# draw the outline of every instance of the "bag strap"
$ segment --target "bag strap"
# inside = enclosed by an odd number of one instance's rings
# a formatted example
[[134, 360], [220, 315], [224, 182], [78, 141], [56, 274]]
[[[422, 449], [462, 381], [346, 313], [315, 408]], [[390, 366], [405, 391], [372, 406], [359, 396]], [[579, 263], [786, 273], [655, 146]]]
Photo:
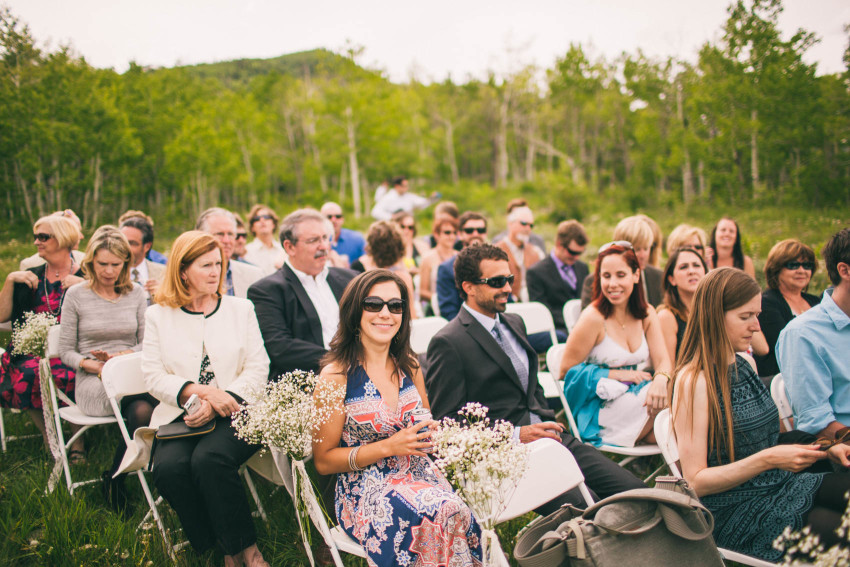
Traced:
[[522, 530], [518, 536], [517, 542], [514, 548], [514, 556], [521, 567], [550, 567], [554, 565], [560, 565], [565, 562], [571, 549], [575, 552], [575, 540], [566, 541], [569, 535], [569, 531], [565, 529], [571, 519], [581, 516], [581, 510], [566, 505], [555, 512], [533, 523]]
[[[655, 515], [641, 526], [628, 530], [624, 530], [594, 521], [595, 525], [610, 532], [627, 535], [634, 535], [646, 532], [654, 527], [663, 520], [669, 531], [677, 536], [693, 541], [701, 540], [711, 535], [714, 525], [714, 520], [711, 514], [699, 501], [681, 493], [660, 489], [635, 489], [611, 496], [595, 504], [587, 509], [581, 517], [587, 520], [591, 519], [600, 508], [612, 503], [621, 502], [647, 501], [656, 503], [657, 507]], [[702, 529], [697, 531], [691, 528], [683, 517], [683, 512], [698, 518]]]

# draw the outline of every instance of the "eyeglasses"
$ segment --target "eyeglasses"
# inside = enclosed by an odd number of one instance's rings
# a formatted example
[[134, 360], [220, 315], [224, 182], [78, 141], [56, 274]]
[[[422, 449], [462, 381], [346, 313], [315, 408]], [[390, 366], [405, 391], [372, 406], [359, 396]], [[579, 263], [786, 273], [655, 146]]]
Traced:
[[526, 227], [534, 228], [534, 223], [532, 222], [522, 221], [518, 221], [521, 226]]
[[329, 214], [325, 216], [330, 220], [339, 219], [343, 219], [345, 215], [341, 214]]
[[598, 253], [602, 253], [608, 249], [612, 246], [618, 246], [623, 247], [630, 250], [634, 250], [632, 245], [629, 241], [621, 240], [617, 240], [619, 241], [614, 241], [607, 243], [603, 245], [599, 248]]
[[236, 235], [236, 239], [247, 239], [247, 232], [237, 232]]
[[452, 230], [447, 230], [445, 231], [441, 231], [441, 234], [444, 235], [456, 235], [456, 231]]
[[488, 228], [484, 227], [465, 227], [461, 230], [467, 234], [473, 234], [477, 232], [479, 234], [486, 234]]
[[565, 247], [566, 252], [572, 256], [579, 256], [583, 254], [584, 250], [576, 251], [573, 250], [567, 247]]
[[478, 284], [485, 284], [492, 288], [498, 289], [502, 288], [507, 284], [511, 284], [514, 282], [515, 276], [512, 274], [505, 276], [497, 276], [489, 278], [486, 278], [475, 280], [471, 283]]
[[402, 224], [400, 225], [399, 225], [401, 229], [407, 230], [411, 230], [411, 231], [415, 230], [415, 225], [412, 225]]
[[266, 214], [260, 214], [262, 215], [257, 215], [251, 218], [250, 221], [252, 224], [261, 220], [274, 220], [272, 215]]
[[35, 234], [34, 235], [34, 239], [40, 242], [46, 242], [50, 239], [53, 238], [53, 234], [43, 233], [37, 233]]
[[825, 451], [837, 444], [844, 443], [850, 441], [850, 427], [845, 427], [838, 430], [835, 434], [834, 439], [818, 438], [814, 443], [819, 446], [819, 450]]
[[814, 262], [806, 262], [792, 261], [784, 263], [784, 268], [791, 270], [796, 270], [801, 267], [807, 271], [813, 271], [814, 267]]
[[369, 296], [364, 299], [362, 304], [364, 311], [376, 313], [381, 312], [385, 304], [391, 314], [402, 314], [405, 306], [404, 300], [396, 298], [385, 301], [379, 297], [373, 296]]
[[223, 240], [227, 238], [235, 240], [237, 238], [237, 234], [234, 232], [216, 232], [211, 234], [218, 240]]

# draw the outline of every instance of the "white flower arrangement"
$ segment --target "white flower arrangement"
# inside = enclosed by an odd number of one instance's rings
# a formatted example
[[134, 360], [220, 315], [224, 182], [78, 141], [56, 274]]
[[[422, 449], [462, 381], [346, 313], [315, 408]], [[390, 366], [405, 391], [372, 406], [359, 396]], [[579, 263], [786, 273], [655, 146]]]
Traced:
[[[487, 416], [489, 409], [477, 403], [468, 403], [459, 412], [466, 423], [459, 423], [451, 418], [444, 418], [432, 435], [436, 465], [464, 501], [469, 506], [482, 528], [483, 551], [486, 565], [489, 551], [502, 553], [494, 531], [497, 518], [505, 508], [516, 487], [524, 475], [528, 464], [528, 447], [513, 439], [513, 426], [506, 421], [498, 420], [492, 424]], [[493, 545], [488, 551], [488, 539]]]
[[263, 450], [274, 448], [288, 455], [291, 459], [302, 460], [310, 455], [314, 429], [317, 429], [342, 407], [345, 389], [327, 380], [320, 381], [312, 371], [295, 370], [281, 375], [277, 381], [268, 383], [254, 404], [243, 406], [241, 410], [233, 415], [233, 425], [238, 437], [250, 443], [263, 445]]
[[811, 533], [810, 528], [806, 527], [799, 531], [792, 532], [790, 526], [786, 528], [773, 544], [774, 548], [785, 551], [785, 557], [781, 565], [785, 567], [800, 567], [804, 566], [819, 567], [850, 567], [850, 503], [848, 503], [836, 533], [841, 541], [827, 550], [820, 542], [818, 536]]
[[51, 327], [55, 326], [58, 322], [55, 316], [46, 312], [41, 313], [27, 312], [22, 323], [14, 325], [12, 337], [13, 349], [11, 355], [27, 355], [42, 358], [46, 355], [48, 335]]

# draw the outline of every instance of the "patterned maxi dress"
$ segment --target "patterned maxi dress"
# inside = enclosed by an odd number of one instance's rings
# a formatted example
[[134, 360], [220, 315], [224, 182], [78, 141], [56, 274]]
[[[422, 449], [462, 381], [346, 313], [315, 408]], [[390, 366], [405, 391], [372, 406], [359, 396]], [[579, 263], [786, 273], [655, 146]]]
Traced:
[[[797, 473], [773, 468], [728, 491], [703, 497], [702, 501], [715, 517], [714, 535], [718, 546], [772, 561], [778, 561], [783, 554], [773, 548], [772, 543], [789, 524], [794, 531], [804, 527], [804, 518], [813, 506], [813, 499], [822, 482], [823, 474], [802, 472]], [[779, 422], [778, 411], [767, 389], [746, 360], [736, 354], [736, 363], [729, 366], [734, 430], [735, 458], [739, 460], [778, 444], [779, 434]], [[707, 462], [708, 466], [719, 466], [717, 451], [711, 450]], [[721, 455], [723, 464], [730, 462], [724, 450]], [[722, 395], [718, 388], [718, 394], [721, 412], [723, 408]], [[720, 419], [725, 430], [725, 415]]]
[[[11, 341], [0, 359], [0, 407], [7, 407], [24, 410], [29, 409], [41, 409], [43, 404], [40, 393], [39, 369], [39, 358], [23, 355], [11, 356], [13, 345]], [[46, 281], [43, 270], [39, 270], [40, 278], [35, 289], [31, 290], [27, 287], [24, 293], [31, 293], [34, 313], [52, 312], [60, 319], [59, 314], [64, 292], [59, 281], [52, 283]], [[49, 360], [56, 388], [74, 400], [75, 370], [64, 365], [58, 357]], [[16, 285], [15, 294], [20, 293], [19, 286]], [[61, 400], [59, 405], [65, 405]], [[79, 271], [76, 275], [82, 275]]]
[[[481, 565], [480, 530], [470, 511], [426, 456], [396, 456], [381, 460], [362, 471], [339, 473], [336, 488], [336, 515], [344, 530], [365, 548], [370, 566], [458, 566]], [[358, 366], [349, 372], [345, 402], [345, 419], [340, 446], [347, 447], [370, 443], [386, 438], [411, 424], [411, 411], [422, 405], [418, 392], [411, 379], [405, 376], [400, 387], [398, 405], [395, 412], [385, 404], [379, 392], [362, 367]]]

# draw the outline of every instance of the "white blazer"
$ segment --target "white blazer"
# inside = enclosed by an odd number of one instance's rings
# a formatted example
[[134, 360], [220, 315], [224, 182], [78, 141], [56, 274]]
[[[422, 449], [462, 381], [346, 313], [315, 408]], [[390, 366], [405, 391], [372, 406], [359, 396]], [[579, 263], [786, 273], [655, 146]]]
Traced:
[[250, 404], [262, 396], [269, 372], [269, 361], [252, 303], [245, 299], [223, 296], [217, 310], [207, 316], [185, 312], [181, 309], [154, 305], [147, 309], [145, 336], [142, 351], [142, 369], [149, 392], [160, 401], [154, 410], [149, 427], [136, 429], [134, 443], [128, 448], [117, 474], [144, 468], [149, 461], [152, 441], [157, 428], [178, 418], [183, 412], [178, 399], [179, 393], [188, 382], [198, 383], [204, 347], [210, 359], [210, 369], [214, 372], [217, 386], [238, 396]]
[[229, 265], [231, 269], [235, 297], [246, 298], [248, 289], [251, 285], [266, 275], [260, 268], [243, 262], [235, 261], [230, 261]]

